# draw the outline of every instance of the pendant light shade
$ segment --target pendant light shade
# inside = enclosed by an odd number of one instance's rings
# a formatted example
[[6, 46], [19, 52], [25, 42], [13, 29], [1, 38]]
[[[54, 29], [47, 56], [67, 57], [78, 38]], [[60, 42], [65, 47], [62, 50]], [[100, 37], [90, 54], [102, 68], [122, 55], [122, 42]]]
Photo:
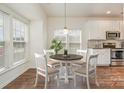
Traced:
[[67, 27], [64, 27], [64, 33], [67, 34], [68, 34], [68, 30]]

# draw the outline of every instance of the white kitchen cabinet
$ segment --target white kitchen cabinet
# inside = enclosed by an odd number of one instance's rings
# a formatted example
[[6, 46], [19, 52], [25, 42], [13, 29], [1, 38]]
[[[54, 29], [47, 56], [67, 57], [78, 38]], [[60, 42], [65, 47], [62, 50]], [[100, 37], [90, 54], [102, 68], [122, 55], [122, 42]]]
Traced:
[[104, 25], [105, 23], [105, 30], [108, 31], [120, 31], [120, 27], [121, 21], [116, 21], [118, 20], [114, 21], [112, 20], [110, 21], [102, 21]]
[[124, 39], [124, 22], [122, 21], [120, 21], [120, 31], [121, 35], [120, 33], [120, 39]]
[[88, 21], [87, 26], [86, 24], [85, 30], [88, 32], [89, 36], [88, 35], [89, 39], [104, 39], [104, 35], [102, 34], [105, 32], [100, 31], [99, 27], [100, 29], [99, 25], [100, 27], [99, 21]]
[[[86, 31], [89, 32], [89, 39], [106, 39], [106, 31], [118, 31], [122, 33], [123, 35], [122, 30], [122, 21], [120, 20], [101, 20], [103, 21], [99, 20], [95, 21], [94, 20], [92, 21], [88, 21], [88, 22], [85, 28]], [[121, 34], [121, 38], [122, 40], [122, 36]]]
[[108, 48], [106, 49], [93, 49], [93, 53], [95, 54], [99, 54], [98, 59], [97, 66], [109, 66], [111, 62], [111, 57], [110, 59], [111, 54], [110, 53], [110, 49]]

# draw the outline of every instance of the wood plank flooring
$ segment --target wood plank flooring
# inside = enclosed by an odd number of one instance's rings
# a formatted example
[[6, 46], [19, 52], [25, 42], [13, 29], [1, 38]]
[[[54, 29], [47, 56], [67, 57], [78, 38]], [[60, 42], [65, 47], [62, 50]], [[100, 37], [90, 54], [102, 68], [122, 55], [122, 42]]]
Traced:
[[[124, 67], [97, 67], [97, 78], [100, 86], [99, 87], [94, 84], [94, 80], [90, 80], [91, 88], [94, 89], [124, 89]], [[5, 85], [4, 89], [42, 89], [44, 86], [44, 78], [39, 76], [39, 78], [38, 83], [36, 87], [34, 87], [35, 73], [36, 73], [35, 69], [30, 69], [28, 70], [16, 79], [6, 86]], [[49, 89], [74, 89], [73, 84], [73, 80], [69, 80], [69, 84], [65, 84], [64, 81], [65, 80], [60, 80], [60, 85], [58, 88], [56, 85], [56, 81], [52, 79], [49, 83], [48, 86]], [[77, 77], [77, 85], [76, 89], [86, 89], [86, 84], [85, 80], [81, 77]]]

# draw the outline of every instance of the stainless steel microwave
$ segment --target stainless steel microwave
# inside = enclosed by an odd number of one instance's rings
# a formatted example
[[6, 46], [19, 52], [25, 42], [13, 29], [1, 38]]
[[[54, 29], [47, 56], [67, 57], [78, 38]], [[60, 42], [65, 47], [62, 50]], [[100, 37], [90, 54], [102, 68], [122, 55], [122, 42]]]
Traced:
[[106, 39], [109, 40], [115, 40], [120, 39], [120, 32], [118, 31], [107, 31], [106, 34]]

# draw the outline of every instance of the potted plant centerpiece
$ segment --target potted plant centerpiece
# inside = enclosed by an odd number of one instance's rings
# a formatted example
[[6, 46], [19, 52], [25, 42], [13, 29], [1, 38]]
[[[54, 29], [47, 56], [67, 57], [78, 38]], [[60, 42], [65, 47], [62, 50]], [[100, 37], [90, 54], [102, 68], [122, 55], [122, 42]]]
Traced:
[[50, 47], [50, 49], [54, 49], [56, 54], [58, 53], [58, 50], [59, 52], [62, 48], [63, 50], [63, 46], [61, 41], [56, 39], [54, 39], [53, 38], [52, 43]]

